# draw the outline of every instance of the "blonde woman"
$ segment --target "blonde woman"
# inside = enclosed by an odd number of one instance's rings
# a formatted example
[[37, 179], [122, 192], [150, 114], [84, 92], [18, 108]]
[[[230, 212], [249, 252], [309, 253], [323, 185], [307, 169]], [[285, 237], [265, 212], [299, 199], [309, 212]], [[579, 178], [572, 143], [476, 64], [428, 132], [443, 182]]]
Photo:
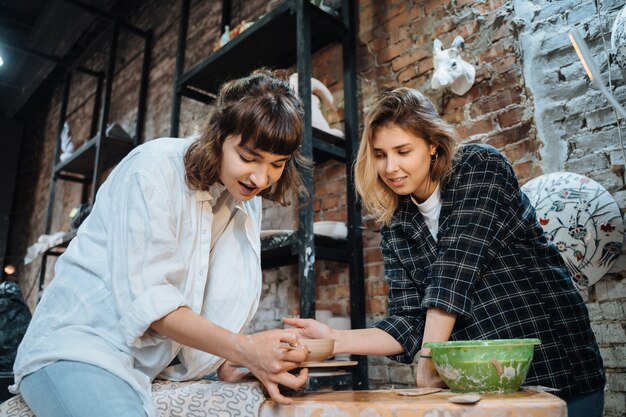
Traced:
[[545, 237], [527, 197], [521, 191], [512, 168], [497, 150], [487, 145], [466, 145], [457, 148], [458, 136], [440, 117], [428, 99], [414, 89], [398, 88], [383, 93], [368, 114], [355, 168], [356, 187], [366, 207], [381, 224], [381, 247], [389, 290], [389, 316], [369, 329], [338, 331], [311, 320], [283, 319], [286, 323], [300, 328], [299, 333], [305, 337], [330, 337], [336, 339], [335, 353], [386, 355], [405, 364], [417, 358], [416, 383], [418, 387], [443, 385], [423, 342], [487, 339], [539, 338], [543, 344], [536, 348], [533, 362], [525, 384], [553, 387], [567, 401], [570, 416], [602, 416], [605, 379], [602, 362], [584, 302], [573, 284], [559, 252]]
[[[294, 388], [304, 385], [308, 373], [290, 374], [306, 356], [306, 351], [293, 334], [281, 329], [246, 335], [239, 333], [257, 311], [261, 287], [260, 243], [261, 197], [284, 203], [289, 191], [300, 191], [299, 169], [304, 161], [298, 152], [303, 130], [302, 105], [286, 81], [264, 71], [224, 84], [209, 115], [206, 129], [198, 140], [163, 138], [150, 141], [134, 149], [112, 172], [98, 192], [93, 209], [56, 265], [55, 278], [44, 293], [16, 356], [14, 392], [20, 392], [37, 417], [112, 416], [154, 416], [150, 384], [156, 376], [177, 381], [199, 379], [216, 370], [223, 381], [236, 381], [243, 375], [239, 367], [246, 367], [264, 384], [272, 398], [281, 403], [291, 402], [279, 393], [278, 384]], [[293, 350], [280, 349], [281, 343], [291, 343]]]

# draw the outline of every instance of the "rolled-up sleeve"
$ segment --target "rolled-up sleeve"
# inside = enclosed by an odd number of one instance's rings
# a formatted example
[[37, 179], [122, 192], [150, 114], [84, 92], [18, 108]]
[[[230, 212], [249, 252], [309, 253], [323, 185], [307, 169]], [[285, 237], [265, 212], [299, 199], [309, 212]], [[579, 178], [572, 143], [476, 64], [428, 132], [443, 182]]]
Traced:
[[454, 203], [439, 243], [439, 252], [437, 258], [426, 271], [428, 282], [421, 305], [425, 308], [436, 307], [453, 314], [469, 317], [472, 312], [475, 284], [496, 253], [508, 242], [522, 226], [517, 220], [518, 216], [520, 192], [513, 170], [503, 157], [494, 151], [484, 156], [471, 158], [462, 165], [458, 180], [452, 189]]
[[162, 337], [154, 332], [147, 332], [150, 324], [182, 306], [189, 304], [181, 292], [186, 272], [185, 262], [178, 255], [178, 244], [175, 233], [177, 222], [170, 192], [159, 187], [150, 179], [141, 174], [135, 173], [127, 176], [119, 188], [112, 191], [111, 199], [116, 199], [115, 207], [120, 210], [112, 214], [107, 235], [108, 260], [114, 299], [121, 316], [120, 325], [125, 341], [129, 346], [140, 347], [153, 344]]
[[411, 363], [421, 346], [425, 319], [425, 311], [420, 304], [420, 294], [415, 282], [410, 276], [399, 260], [396, 253], [391, 247], [385, 232], [381, 239], [381, 249], [384, 260], [385, 275], [389, 284], [389, 301], [388, 310], [389, 316], [375, 324], [375, 327], [385, 331], [393, 337], [406, 349], [402, 354], [389, 356], [390, 359], [403, 363]]

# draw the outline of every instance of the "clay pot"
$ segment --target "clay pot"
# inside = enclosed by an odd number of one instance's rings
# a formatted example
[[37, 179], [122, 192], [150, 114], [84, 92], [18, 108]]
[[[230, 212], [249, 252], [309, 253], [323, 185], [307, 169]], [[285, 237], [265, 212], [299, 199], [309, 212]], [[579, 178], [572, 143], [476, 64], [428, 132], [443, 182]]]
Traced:
[[306, 356], [305, 362], [320, 362], [326, 359], [331, 356], [334, 348], [335, 339], [303, 339], [299, 342], [306, 346], [310, 353]]

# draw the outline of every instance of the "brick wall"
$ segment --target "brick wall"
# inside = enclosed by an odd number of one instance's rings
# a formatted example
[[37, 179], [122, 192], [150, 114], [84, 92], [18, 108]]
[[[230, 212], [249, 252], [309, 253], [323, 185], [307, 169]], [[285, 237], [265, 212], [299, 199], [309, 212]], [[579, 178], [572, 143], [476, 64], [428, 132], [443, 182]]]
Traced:
[[[546, 172], [565, 169], [591, 176], [614, 194], [622, 211], [626, 206], [626, 193], [623, 189], [623, 164], [615, 147], [615, 124], [597, 91], [590, 90], [574, 54], [561, 36], [567, 26], [584, 24], [597, 50], [599, 27], [593, 2], [504, 0], [359, 1], [358, 66], [359, 103], [362, 114], [368, 111], [381, 87], [402, 85], [417, 88], [431, 98], [445, 119], [456, 126], [466, 142], [490, 143], [505, 152], [522, 182]], [[27, 111], [34, 123], [28, 124], [20, 170], [32, 174], [19, 180], [12, 230], [11, 253], [20, 254], [42, 234], [60, 99], [60, 85], [40, 104]], [[158, 0], [150, 2], [126, 2], [114, 11], [136, 26], [154, 29], [145, 137], [149, 139], [169, 134], [172, 89], [180, 2]], [[626, 262], [622, 256], [611, 272], [585, 295], [609, 375], [606, 415], [619, 415], [624, 409], [626, 348], [624, 339], [626, 286], [623, 278]], [[466, 39], [464, 57], [478, 69], [473, 89], [461, 97], [431, 88], [433, 38], [439, 38], [446, 48], [459, 33]], [[298, 314], [297, 268], [291, 266], [264, 271], [263, 297], [251, 331], [279, 326], [281, 316]], [[379, 248], [378, 225], [365, 216], [364, 243], [367, 321], [371, 324], [387, 314], [387, 290]], [[345, 166], [330, 160], [315, 167], [315, 220], [346, 220]], [[209, 53], [219, 31], [220, 3], [195, 0], [192, 5], [186, 61], [187, 69]], [[348, 314], [347, 271], [343, 265], [331, 262], [317, 262], [317, 309], [330, 309], [337, 315]], [[129, 39], [122, 49], [116, 81], [114, 116], [126, 129], [134, 129], [133, 99], [124, 90], [135, 85], [140, 58]], [[314, 55], [313, 75], [334, 91], [338, 112], [324, 111], [332, 126], [341, 128], [343, 110], [341, 52], [337, 46], [325, 48]], [[413, 366], [396, 364], [384, 358], [370, 358], [371, 386], [408, 386], [414, 383]], [[74, 136], [85, 136], [84, 120], [93, 95], [87, 81], [77, 80], [77, 92], [70, 107], [75, 120]], [[67, 227], [67, 214], [78, 198], [78, 188], [59, 182], [53, 230]], [[297, 228], [295, 211], [268, 204], [264, 211], [264, 229]], [[200, 130], [205, 110], [200, 104], [184, 98], [181, 115], [181, 136]], [[233, 2], [233, 24], [262, 15], [281, 2]], [[39, 262], [19, 269], [20, 282], [33, 308], [36, 298], [36, 284]], [[601, 2], [607, 22], [624, 1]], [[621, 76], [615, 73], [618, 99], [625, 95]], [[103, 65], [106, 47], [92, 58], [93, 65]]]

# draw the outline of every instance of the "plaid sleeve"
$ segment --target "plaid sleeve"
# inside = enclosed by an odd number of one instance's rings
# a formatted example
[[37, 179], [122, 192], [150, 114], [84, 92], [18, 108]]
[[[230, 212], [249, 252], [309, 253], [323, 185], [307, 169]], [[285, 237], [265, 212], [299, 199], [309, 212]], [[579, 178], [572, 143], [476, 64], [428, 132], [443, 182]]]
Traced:
[[440, 237], [439, 253], [437, 258], [426, 271], [428, 282], [421, 305], [425, 308], [436, 307], [448, 312], [467, 317], [471, 315], [473, 303], [475, 284], [495, 255], [522, 227], [518, 217], [520, 191], [514, 172], [503, 156], [494, 150], [474, 155], [461, 163], [450, 190], [453, 203], [451, 211]]
[[378, 322], [375, 326], [391, 335], [404, 347], [405, 353], [389, 356], [390, 359], [403, 363], [411, 363], [421, 346], [424, 327], [425, 311], [420, 305], [420, 293], [414, 281], [399, 260], [396, 252], [392, 250], [384, 232], [380, 243], [384, 262], [385, 275], [389, 283], [389, 294], [388, 317]]

